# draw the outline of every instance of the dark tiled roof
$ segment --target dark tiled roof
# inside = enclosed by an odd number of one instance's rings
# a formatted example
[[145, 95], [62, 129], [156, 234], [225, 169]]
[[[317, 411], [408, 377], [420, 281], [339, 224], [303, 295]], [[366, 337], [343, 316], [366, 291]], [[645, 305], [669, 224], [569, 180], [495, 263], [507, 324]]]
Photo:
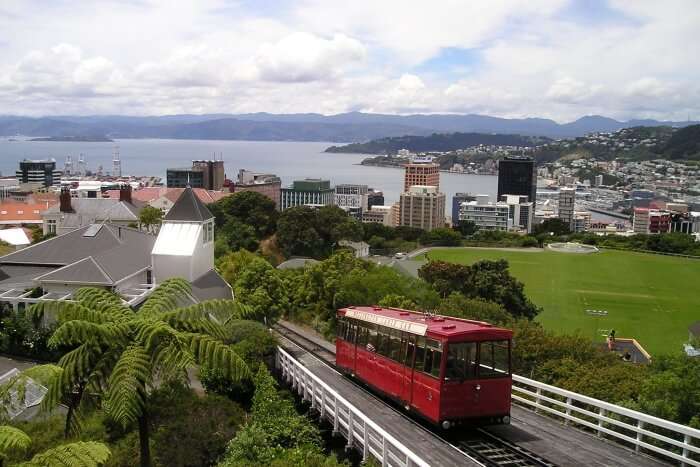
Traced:
[[0, 290], [7, 290], [15, 288], [23, 289], [35, 287], [34, 278], [41, 275], [48, 273], [56, 269], [56, 267], [28, 266], [16, 265], [2, 265], [0, 268]]
[[195, 194], [192, 189], [188, 187], [182, 193], [165, 217], [165, 221], [200, 222], [208, 220], [214, 217], [209, 210], [199, 199]]
[[[93, 278], [86, 282], [112, 284], [151, 266], [151, 251], [155, 242], [155, 236], [133, 229], [106, 224], [92, 236], [83, 235], [92, 227], [87, 226], [53, 238], [0, 258], [0, 265], [4, 270], [12, 265], [33, 266], [52, 266], [56, 267], [69, 266], [54, 271], [47, 275], [45, 279], [58, 282], [75, 282]], [[44, 270], [44, 274], [52, 270]], [[90, 257], [90, 262], [84, 261]], [[37, 273], [35, 277], [42, 275]]]
[[195, 299], [200, 302], [215, 299], [233, 299], [233, 294], [231, 288], [227, 282], [213, 269], [196, 280], [192, 284], [192, 294]]
[[42, 282], [51, 282], [74, 283], [102, 285], [109, 286], [113, 284], [113, 281], [94, 259], [90, 256], [74, 263], [39, 277], [36, 279]]
[[[71, 205], [73, 209], [73, 213], [64, 213], [65, 217], [74, 216], [79, 216], [83, 218], [102, 220], [109, 219], [123, 221], [137, 221], [141, 207], [143, 207], [143, 203], [131, 203], [120, 201], [119, 199], [103, 198], [71, 198]], [[60, 205], [54, 205], [44, 212], [54, 214], [60, 212]]]

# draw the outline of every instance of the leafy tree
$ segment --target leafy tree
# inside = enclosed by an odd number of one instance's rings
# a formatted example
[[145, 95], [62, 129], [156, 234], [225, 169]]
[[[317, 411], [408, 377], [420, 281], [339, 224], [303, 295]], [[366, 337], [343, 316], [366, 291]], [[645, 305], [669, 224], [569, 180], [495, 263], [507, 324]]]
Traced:
[[317, 257], [321, 256], [324, 250], [324, 243], [322, 238], [316, 229], [316, 213], [310, 207], [304, 206], [299, 206], [287, 209], [281, 213], [277, 225], [277, 242], [281, 249], [287, 257], [292, 256], [308, 256]]
[[[140, 437], [140, 462], [143, 467], [151, 466], [149, 435], [149, 416], [146, 403], [149, 391], [158, 383], [185, 379], [187, 367], [197, 364], [220, 368], [226, 376], [235, 380], [247, 376], [248, 370], [243, 360], [224, 343], [226, 322], [247, 314], [248, 310], [238, 303], [228, 300], [213, 300], [182, 308], [178, 305], [188, 302], [191, 291], [189, 283], [181, 279], [169, 279], [155, 289], [136, 314], [118, 298], [105, 290], [88, 288], [78, 290], [75, 302], [46, 302], [36, 305], [34, 311], [39, 315], [49, 312], [56, 314], [59, 325], [51, 339], [52, 345], [73, 348], [58, 362], [63, 372], [50, 386], [45, 400], [50, 404], [68, 399], [70, 413], [79, 410], [85, 390], [101, 395], [103, 407], [109, 417], [124, 427], [137, 423]], [[67, 416], [66, 427], [72, 425]]]
[[257, 250], [259, 243], [256, 233], [253, 227], [247, 224], [241, 222], [235, 218], [231, 218], [220, 230], [227, 247], [234, 251], [245, 249], [249, 251], [253, 251]]
[[468, 298], [458, 292], [453, 292], [448, 296], [441, 300], [438, 310], [440, 314], [462, 318], [481, 321], [504, 326], [509, 326], [513, 320], [513, 316], [507, 312], [503, 306], [499, 304], [478, 298]]
[[150, 206], [145, 206], [139, 214], [139, 224], [144, 227], [145, 227], [147, 231], [152, 232], [156, 230], [158, 226], [162, 224], [163, 217], [163, 213], [160, 209]]
[[253, 228], [257, 239], [261, 239], [274, 233], [279, 213], [276, 209], [274, 201], [260, 193], [247, 191], [243, 192], [239, 192], [221, 199], [211, 205], [211, 211], [215, 216], [217, 225], [222, 226], [231, 220], [234, 219], [243, 224], [247, 224]]
[[255, 316], [263, 316], [272, 321], [283, 314], [290, 305], [284, 284], [277, 270], [268, 262], [259, 256], [244, 250], [225, 255], [217, 261], [217, 267], [223, 277], [231, 286], [238, 301], [248, 306]]
[[404, 296], [396, 294], [388, 294], [383, 297], [378, 303], [379, 306], [390, 308], [398, 308], [408, 310], [418, 310], [418, 305], [414, 301]]
[[458, 222], [457, 229], [463, 236], [467, 237], [472, 235], [476, 233], [478, 229], [478, 227], [474, 222], [466, 220], [462, 220]]
[[[96, 467], [107, 462], [111, 454], [106, 445], [98, 442], [77, 442], [60, 445], [36, 455], [30, 460], [21, 464], [28, 467], [66, 466], [85, 467]], [[31, 439], [21, 430], [12, 426], [2, 425], [0, 429], [0, 467], [2, 467], [4, 461], [10, 453], [24, 452], [28, 450], [31, 444]]]
[[445, 228], [437, 228], [425, 233], [421, 238], [421, 242], [424, 244], [428, 244], [440, 246], [459, 246], [462, 242], [462, 238], [459, 233], [451, 229]]
[[419, 269], [419, 276], [434, 287], [444, 297], [455, 291], [460, 292], [468, 298], [479, 298], [500, 304], [512, 315], [532, 319], [538, 314], [539, 310], [526, 296], [524, 292], [524, 285], [510, 274], [508, 270], [508, 262], [504, 260], [491, 261], [483, 260], [470, 265], [462, 265], [440, 261], [431, 261]]
[[534, 227], [533, 232], [536, 235], [544, 233], [547, 234], [552, 234], [556, 236], [566, 235], [570, 233], [570, 227], [562, 220], [558, 218], [549, 218]]
[[407, 241], [418, 241], [424, 233], [423, 229], [407, 226], [399, 226], [394, 229], [395, 236], [403, 239]]

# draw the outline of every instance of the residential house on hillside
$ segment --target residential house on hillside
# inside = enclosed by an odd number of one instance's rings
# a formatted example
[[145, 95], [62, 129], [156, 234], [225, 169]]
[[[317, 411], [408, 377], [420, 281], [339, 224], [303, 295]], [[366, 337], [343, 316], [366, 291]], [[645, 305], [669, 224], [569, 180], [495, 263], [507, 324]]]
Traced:
[[107, 289], [121, 296], [125, 303], [136, 308], [146, 299], [154, 287], [168, 278], [181, 277], [192, 283], [191, 299], [193, 303], [216, 298], [233, 298], [232, 289], [214, 270], [213, 229], [213, 216], [190, 189], [185, 189], [166, 217], [158, 236], [112, 223], [93, 224], [68, 231], [53, 238], [0, 258], [0, 303], [15, 310], [36, 302], [56, 300], [69, 300], [78, 289], [84, 287], [98, 287]]
[[44, 235], [52, 234], [61, 235], [92, 224], [105, 223], [126, 227], [137, 224], [139, 220], [139, 213], [144, 204], [132, 199], [131, 187], [127, 185], [120, 190], [120, 195], [119, 199], [105, 198], [72, 198], [68, 187], [62, 188], [58, 204], [51, 207], [42, 213]]
[[46, 210], [51, 208], [54, 204], [46, 202], [42, 203], [28, 203], [11, 201], [7, 201], [0, 203], [0, 226], [7, 226], [17, 227], [28, 226], [42, 226], [44, 222], [41, 213]]

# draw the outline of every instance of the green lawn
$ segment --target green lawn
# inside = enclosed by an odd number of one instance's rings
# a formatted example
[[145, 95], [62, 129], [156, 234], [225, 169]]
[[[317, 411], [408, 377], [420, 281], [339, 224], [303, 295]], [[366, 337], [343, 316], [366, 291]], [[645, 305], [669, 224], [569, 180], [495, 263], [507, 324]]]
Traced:
[[[511, 272], [524, 283], [526, 294], [544, 310], [537, 318], [546, 328], [564, 331], [578, 331], [602, 341], [599, 329], [615, 329], [617, 337], [635, 337], [650, 353], [677, 352], [688, 337], [687, 326], [700, 318], [700, 260], [695, 260], [629, 252], [606, 251], [590, 254], [575, 254], [546, 251], [507, 251], [476, 249], [441, 249], [430, 251], [429, 258], [467, 264], [483, 259], [505, 259], [509, 261]], [[608, 317], [596, 318], [586, 315], [586, 309], [608, 310]]]

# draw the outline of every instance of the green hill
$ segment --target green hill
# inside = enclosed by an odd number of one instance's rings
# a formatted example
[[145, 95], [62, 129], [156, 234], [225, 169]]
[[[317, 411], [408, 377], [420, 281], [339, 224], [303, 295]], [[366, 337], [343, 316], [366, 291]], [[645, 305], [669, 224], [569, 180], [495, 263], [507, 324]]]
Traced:
[[354, 143], [341, 146], [331, 146], [324, 152], [335, 153], [388, 154], [387, 155], [395, 154], [402, 149], [406, 149], [412, 152], [443, 152], [454, 151], [480, 145], [491, 145], [532, 147], [552, 140], [542, 137], [528, 137], [511, 134], [454, 133], [435, 133], [429, 136], [410, 136], [392, 137], [377, 139], [364, 143]]

